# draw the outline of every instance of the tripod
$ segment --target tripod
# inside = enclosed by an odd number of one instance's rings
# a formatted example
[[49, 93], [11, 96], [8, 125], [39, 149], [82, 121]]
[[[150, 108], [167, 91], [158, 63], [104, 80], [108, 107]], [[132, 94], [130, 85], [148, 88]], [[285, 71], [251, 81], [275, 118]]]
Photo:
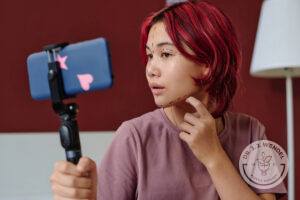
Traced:
[[69, 44], [67, 43], [63, 43], [59, 44], [55, 44], [44, 47], [44, 49], [47, 53], [48, 57], [48, 80], [50, 91], [52, 103], [52, 107], [56, 114], [59, 116], [61, 124], [59, 130], [60, 139], [62, 147], [65, 149], [66, 157], [67, 161], [77, 164], [81, 156], [81, 148], [79, 134], [79, 130], [77, 120], [77, 115], [79, 108], [76, 103], [72, 103], [64, 104], [63, 100], [75, 96], [69, 96], [65, 94], [61, 69], [56, 57], [58, 52]]

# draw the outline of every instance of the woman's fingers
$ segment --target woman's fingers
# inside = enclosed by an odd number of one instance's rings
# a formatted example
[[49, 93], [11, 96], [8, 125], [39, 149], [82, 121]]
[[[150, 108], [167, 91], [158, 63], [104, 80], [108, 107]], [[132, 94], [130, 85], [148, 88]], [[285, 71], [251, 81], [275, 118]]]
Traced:
[[71, 187], [67, 187], [57, 184], [53, 184], [52, 186], [52, 190], [55, 195], [62, 197], [69, 198], [86, 199], [91, 199], [93, 194], [91, 189], [75, 188]]
[[199, 118], [196, 117], [197, 114], [186, 113], [184, 116], [184, 121], [187, 122], [192, 125], [196, 125], [199, 119]]
[[97, 170], [96, 163], [88, 157], [82, 157], [79, 161], [77, 165], [66, 161], [57, 161], [54, 167], [54, 170], [50, 178], [53, 194], [54, 200], [74, 200], [78, 199], [95, 200], [97, 193]]
[[195, 134], [197, 133], [197, 129], [192, 125], [185, 122], [184, 122], [180, 124], [180, 129], [185, 132], [191, 134]]
[[193, 106], [200, 115], [201, 117], [208, 116], [210, 115], [209, 111], [207, 109], [202, 103], [202, 102], [194, 97], [190, 96], [192, 97], [187, 98], [186, 101], [188, 103]]
[[60, 160], [62, 161], [57, 161], [54, 166], [54, 171], [57, 171], [61, 173], [73, 175], [78, 176], [82, 176], [82, 173], [79, 172], [74, 164], [66, 161]]
[[77, 171], [81, 172], [83, 174], [88, 175], [88, 174], [96, 172], [96, 167], [97, 169], [95, 162], [89, 158], [87, 157], [82, 157], [79, 161], [76, 167]]
[[51, 180], [63, 186], [70, 187], [83, 188], [87, 188], [85, 189], [91, 188], [92, 184], [92, 180], [89, 178], [83, 177], [79, 177], [66, 174], [65, 174], [58, 172], [54, 172], [53, 175], [53, 177], [51, 177]]

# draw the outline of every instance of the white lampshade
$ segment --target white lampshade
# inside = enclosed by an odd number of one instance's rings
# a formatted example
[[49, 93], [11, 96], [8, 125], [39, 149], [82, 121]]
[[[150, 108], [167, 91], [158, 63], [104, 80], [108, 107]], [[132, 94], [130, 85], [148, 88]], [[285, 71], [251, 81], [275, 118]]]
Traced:
[[[251, 75], [261, 77], [270, 77], [268, 78], [277, 77], [286, 77], [287, 72], [292, 76], [300, 76], [300, 0], [264, 0], [261, 11], [253, 54], [250, 72]], [[283, 68], [290, 68], [289, 73]]]

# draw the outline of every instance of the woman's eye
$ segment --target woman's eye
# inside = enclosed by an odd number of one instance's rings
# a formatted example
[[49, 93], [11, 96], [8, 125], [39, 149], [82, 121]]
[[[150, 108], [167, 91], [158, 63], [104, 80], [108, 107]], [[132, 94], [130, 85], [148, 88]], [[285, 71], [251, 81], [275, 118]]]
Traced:
[[161, 54], [162, 57], [166, 57], [166, 58], [172, 55], [169, 53], [165, 53], [165, 52]]
[[148, 59], [151, 59], [153, 57], [152, 54], [148, 54], [146, 55]]

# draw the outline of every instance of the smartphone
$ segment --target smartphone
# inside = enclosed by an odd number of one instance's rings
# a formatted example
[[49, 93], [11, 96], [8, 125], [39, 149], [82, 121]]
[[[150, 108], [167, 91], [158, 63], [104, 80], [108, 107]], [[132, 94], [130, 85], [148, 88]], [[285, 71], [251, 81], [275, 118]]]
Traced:
[[[105, 38], [98, 38], [68, 45], [60, 50], [56, 56], [56, 60], [59, 62], [62, 73], [63, 82], [65, 94], [68, 96], [73, 96], [82, 93], [106, 89], [112, 87], [113, 83], [113, 76], [111, 62], [111, 58], [108, 43]], [[46, 51], [30, 54], [27, 59], [27, 66], [29, 79], [30, 91], [32, 98], [36, 100], [45, 100], [51, 98], [50, 90], [48, 80], [48, 56]]]

